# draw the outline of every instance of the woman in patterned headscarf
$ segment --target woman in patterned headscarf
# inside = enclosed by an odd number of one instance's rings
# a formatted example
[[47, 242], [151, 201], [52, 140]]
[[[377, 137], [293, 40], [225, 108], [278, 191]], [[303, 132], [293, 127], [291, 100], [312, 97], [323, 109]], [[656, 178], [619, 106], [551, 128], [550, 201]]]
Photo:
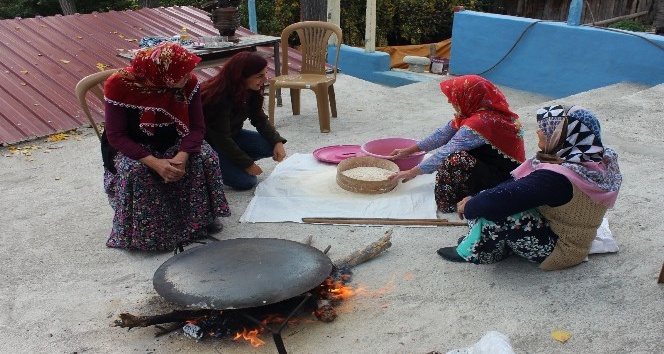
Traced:
[[112, 230], [106, 246], [120, 248], [142, 250], [176, 250], [195, 240], [207, 237], [208, 233], [221, 231], [221, 225], [217, 218], [231, 215], [224, 193], [217, 153], [203, 140], [205, 131], [197, 77], [191, 72], [201, 59], [172, 42], [164, 42], [156, 46], [139, 50], [131, 65], [113, 74], [104, 84], [105, 106], [105, 131], [102, 137], [102, 154], [104, 161], [104, 187], [115, 213]]
[[471, 229], [469, 235], [461, 239], [458, 246], [441, 248], [438, 252], [446, 260], [479, 263], [493, 263], [501, 260], [513, 253], [534, 262], [540, 263], [540, 268], [547, 270], [560, 269], [580, 264], [588, 254], [593, 240], [608, 208], [613, 207], [622, 181], [616, 153], [602, 144], [599, 122], [593, 113], [579, 106], [568, 108], [559, 105], [540, 109], [537, 113], [539, 151], [535, 157], [525, 162], [512, 172], [514, 180], [482, 192], [475, 196], [465, 198], [457, 205], [460, 218], [468, 218]]
[[431, 151], [436, 150], [434, 154], [412, 169], [399, 172], [389, 178], [402, 179], [404, 183], [420, 174], [437, 172], [435, 191], [435, 197], [438, 210], [446, 213], [455, 211], [457, 202], [464, 197], [492, 187], [510, 178], [510, 172], [526, 159], [521, 127], [517, 114], [510, 110], [505, 97], [497, 87], [487, 80], [477, 75], [466, 75], [443, 81], [439, 86], [455, 110], [455, 118], [415, 145], [405, 149], [397, 149], [391, 153], [394, 158], [404, 157], [419, 151]]

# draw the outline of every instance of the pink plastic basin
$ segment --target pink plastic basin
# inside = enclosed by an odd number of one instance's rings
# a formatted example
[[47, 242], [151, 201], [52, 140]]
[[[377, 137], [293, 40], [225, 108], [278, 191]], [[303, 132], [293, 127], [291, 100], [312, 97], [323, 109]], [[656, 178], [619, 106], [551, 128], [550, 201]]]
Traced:
[[425, 153], [424, 151], [417, 152], [406, 157], [397, 159], [393, 159], [390, 154], [393, 150], [410, 147], [417, 143], [417, 140], [406, 138], [396, 138], [383, 138], [369, 141], [361, 145], [361, 150], [369, 156], [391, 160], [395, 162], [402, 171], [408, 170], [418, 165], [423, 160]]

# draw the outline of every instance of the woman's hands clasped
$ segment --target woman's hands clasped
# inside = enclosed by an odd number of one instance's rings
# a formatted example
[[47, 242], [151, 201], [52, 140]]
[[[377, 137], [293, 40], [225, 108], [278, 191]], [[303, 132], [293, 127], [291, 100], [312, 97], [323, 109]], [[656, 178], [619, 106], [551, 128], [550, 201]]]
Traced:
[[184, 176], [186, 171], [185, 167], [188, 160], [189, 154], [181, 151], [172, 158], [168, 159], [163, 159], [157, 158], [151, 155], [138, 160], [156, 172], [163, 180], [166, 183], [179, 182]]

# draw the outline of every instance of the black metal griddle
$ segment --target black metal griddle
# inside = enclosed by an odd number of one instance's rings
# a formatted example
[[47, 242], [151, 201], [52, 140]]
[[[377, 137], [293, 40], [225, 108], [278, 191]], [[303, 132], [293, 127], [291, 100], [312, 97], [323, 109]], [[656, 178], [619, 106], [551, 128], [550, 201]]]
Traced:
[[[218, 310], [245, 309], [268, 305], [303, 295], [321, 284], [331, 273], [333, 264], [327, 255], [314, 247], [301, 243], [287, 240], [270, 238], [239, 238], [214, 242], [182, 252], [170, 258], [158, 268], [153, 277], [153, 284], [156, 291], [167, 300], [184, 306]], [[279, 353], [286, 353], [280, 333], [287, 321], [277, 330], [266, 327], [250, 316], [245, 314], [248, 318], [272, 332]], [[288, 317], [293, 316], [311, 295], [307, 295]]]

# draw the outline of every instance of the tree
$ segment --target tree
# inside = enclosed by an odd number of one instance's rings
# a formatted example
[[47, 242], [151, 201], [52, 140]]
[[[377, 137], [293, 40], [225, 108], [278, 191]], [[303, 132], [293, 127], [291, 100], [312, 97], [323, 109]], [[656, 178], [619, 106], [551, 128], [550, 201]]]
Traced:
[[76, 8], [73, 0], [59, 0], [59, 3], [61, 7], [63, 15], [71, 15], [77, 13]]
[[302, 21], [327, 21], [327, 0], [300, 0], [300, 17]]
[[139, 5], [138, 3], [139, 8], [152, 8], [159, 7], [160, 5], [160, 1], [158, 0], [139, 0]]
[[658, 0], [656, 5], [657, 9], [654, 22], [653, 24], [656, 29], [656, 34], [664, 35], [664, 0]]

